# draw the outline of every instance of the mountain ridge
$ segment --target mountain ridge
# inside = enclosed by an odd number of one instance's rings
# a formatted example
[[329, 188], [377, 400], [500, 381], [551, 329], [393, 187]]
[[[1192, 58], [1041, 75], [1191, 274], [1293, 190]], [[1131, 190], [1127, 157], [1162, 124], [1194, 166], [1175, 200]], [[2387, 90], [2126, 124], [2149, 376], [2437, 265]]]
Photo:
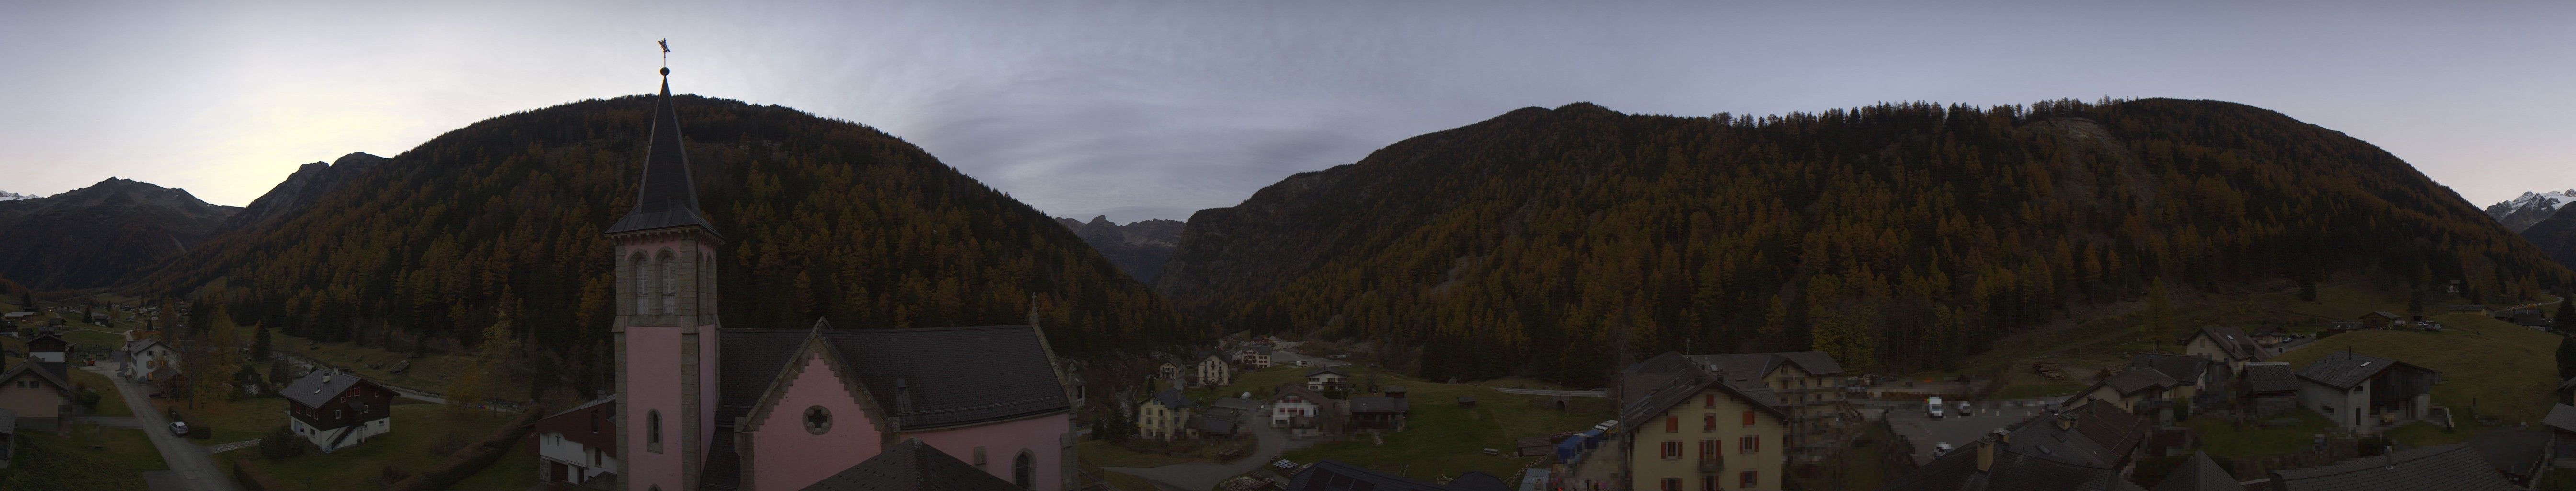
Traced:
[[40, 198], [0, 201], [0, 275], [37, 289], [88, 288], [106, 286], [127, 275], [155, 265], [220, 232], [222, 223], [242, 208], [205, 203], [183, 189], [167, 188], [140, 181], [111, 177], [90, 186]]
[[1150, 285], [1160, 273], [1164, 263], [1178, 245], [1185, 222], [1166, 219], [1151, 219], [1133, 222], [1123, 226], [1110, 221], [1105, 215], [1100, 215], [1087, 222], [1066, 217], [1055, 217], [1058, 223], [1073, 231], [1087, 244], [1099, 252], [1131, 277]]
[[1667, 349], [1700, 352], [1823, 350], [1857, 370], [1948, 368], [1993, 342], [2087, 306], [2136, 299], [2165, 284], [2209, 292], [2260, 284], [2312, 285], [2328, 275], [2361, 271], [2417, 287], [2462, 278], [2476, 297], [2505, 298], [2565, 283], [2572, 275], [2452, 192], [2373, 145], [2260, 108], [2225, 102], [2148, 99], [2099, 103], [2064, 101], [1988, 108], [1912, 103], [1768, 116], [1677, 117], [1621, 114], [1589, 103], [1514, 110], [1481, 122], [1398, 141], [1354, 163], [1288, 177], [1236, 205], [1196, 212], [1156, 287], [1183, 308], [1239, 329], [1329, 337], [1358, 337], [1421, 350], [1389, 359], [1390, 365], [1416, 364], [1428, 378], [1534, 376], [1575, 384], [1602, 384], [1600, 370]]

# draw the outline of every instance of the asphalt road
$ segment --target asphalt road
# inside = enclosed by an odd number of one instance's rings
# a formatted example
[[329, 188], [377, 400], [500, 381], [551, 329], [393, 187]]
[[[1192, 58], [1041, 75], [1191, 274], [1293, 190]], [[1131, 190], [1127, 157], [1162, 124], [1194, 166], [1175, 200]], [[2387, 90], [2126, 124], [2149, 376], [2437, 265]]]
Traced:
[[1955, 401], [1950, 401], [1949, 416], [1941, 419], [1928, 418], [1920, 401], [1890, 409], [1886, 415], [1887, 421], [1897, 433], [1906, 437], [1915, 447], [1914, 461], [1919, 465], [1931, 461], [1934, 447], [1939, 443], [1948, 443], [1955, 447], [1962, 447], [1993, 430], [2006, 427], [2040, 414], [2042, 410], [2028, 401], [2007, 401], [2000, 403], [1989, 401], [1976, 401], [1972, 413], [1964, 417], [1956, 414]]
[[113, 374], [111, 370], [100, 367], [84, 367], [80, 368], [105, 375], [117, 386], [117, 392], [135, 412], [135, 418], [178, 478], [151, 480], [163, 483], [175, 482], [192, 491], [238, 491], [238, 489], [212, 461], [207, 449], [169, 432], [166, 428], [170, 421], [145, 398], [146, 389]]

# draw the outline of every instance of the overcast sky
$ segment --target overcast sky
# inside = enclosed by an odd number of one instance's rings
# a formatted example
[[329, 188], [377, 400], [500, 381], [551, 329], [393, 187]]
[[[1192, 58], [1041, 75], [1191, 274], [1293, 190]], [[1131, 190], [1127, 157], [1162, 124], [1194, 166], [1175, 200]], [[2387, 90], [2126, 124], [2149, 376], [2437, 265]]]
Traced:
[[1052, 215], [1132, 221], [1231, 205], [1289, 174], [1349, 163], [1402, 138], [1480, 121], [1516, 108], [1592, 101], [1622, 112], [1691, 115], [1801, 111], [1915, 100], [1993, 105], [2060, 98], [2163, 97], [2220, 99], [2270, 108], [2380, 145], [2481, 206], [2531, 190], [2576, 188], [2568, 156], [2576, 137], [2576, 2], [2411, 2], [2417, 6], [2227, 1], [2179, 8], [2162, 2], [1996, 2], [1940, 7], [1900, 3], [1795, 2], [1797, 7], [1709, 2], [1044, 2], [1011, 3], [495, 2], [332, 2], [219, 6], [206, 2], [0, 2], [0, 183], [0, 190], [51, 195], [114, 176], [183, 188], [215, 204], [246, 205], [301, 164], [359, 151], [390, 157], [442, 133], [488, 117], [586, 99], [645, 93], [656, 88], [657, 39], [671, 39], [674, 90], [786, 107], [878, 127]]

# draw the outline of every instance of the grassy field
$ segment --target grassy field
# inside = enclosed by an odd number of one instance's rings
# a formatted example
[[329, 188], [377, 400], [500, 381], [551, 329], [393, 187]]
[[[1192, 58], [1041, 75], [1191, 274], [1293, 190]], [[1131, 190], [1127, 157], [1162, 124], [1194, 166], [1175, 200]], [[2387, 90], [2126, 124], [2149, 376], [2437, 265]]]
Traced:
[[[69, 443], [79, 447], [83, 451], [96, 452], [92, 455], [117, 462], [137, 471], [162, 470], [169, 468], [143, 429], [102, 427], [94, 424], [76, 423], [67, 438]], [[32, 435], [40, 432], [31, 432], [27, 435]]]
[[117, 387], [107, 376], [84, 370], [74, 369], [69, 371], [72, 381], [77, 385], [97, 392], [102, 396], [93, 416], [133, 416], [132, 411], [121, 396]]
[[2428, 318], [2447, 327], [2443, 332], [2391, 330], [2357, 331], [2325, 338], [2276, 358], [2302, 368], [2332, 352], [2349, 349], [2357, 353], [2389, 358], [2444, 372], [2443, 381], [2434, 388], [2433, 404], [2470, 410], [2516, 422], [2537, 422], [2550, 408], [2557, 383], [2554, 351], [2561, 337], [2474, 314], [2446, 314]]
[[[104, 449], [93, 449], [72, 439], [43, 432], [28, 432], [20, 435], [21, 447], [17, 449], [10, 469], [0, 471], [0, 489], [112, 491], [143, 491], [148, 488], [138, 473], [143, 471], [164, 469], [156, 451], [152, 453], [151, 468], [137, 468], [136, 464], [140, 459], [117, 455]], [[139, 431], [128, 429], [118, 434], [131, 433], [136, 438], [145, 438]]]
[[[475, 362], [475, 357], [468, 354], [434, 353], [418, 358], [406, 358], [410, 354], [393, 352], [347, 343], [315, 343], [306, 339], [271, 331], [276, 351], [307, 357], [329, 365], [347, 367], [357, 375], [382, 383], [432, 392], [443, 391], [449, 383], [468, 371]], [[402, 374], [394, 374], [382, 368], [370, 368], [379, 365], [387, 368], [404, 359], [411, 360], [411, 367]], [[519, 400], [516, 396], [525, 396], [524, 391], [493, 391], [492, 397], [507, 400]], [[494, 387], [520, 387], [523, 383], [500, 381]]]
[[314, 489], [365, 489], [383, 487], [379, 477], [387, 466], [415, 473], [441, 462], [449, 455], [430, 451], [451, 435], [469, 441], [487, 436], [508, 422], [509, 415], [480, 411], [465, 411], [438, 405], [413, 404], [393, 406], [392, 431], [362, 443], [327, 454], [312, 453], [282, 461], [261, 461], [260, 465], [281, 482], [303, 483], [309, 479]]
[[2184, 421], [2184, 426], [2191, 427], [2200, 440], [2200, 448], [2214, 457], [2229, 458], [2261, 457], [2288, 454], [2312, 445], [2314, 435], [2335, 432], [2334, 426], [2321, 415], [2311, 411], [2293, 411], [2293, 415], [2299, 419], [2299, 424], [2285, 427], [2239, 426], [2231, 422], [2208, 417], [2197, 417]]
[[453, 491], [522, 491], [541, 483], [538, 468], [539, 459], [531, 441], [524, 439], [489, 467], [459, 482], [449, 489]]
[[[1502, 477], [1512, 476], [1538, 459], [1508, 457], [1518, 438], [1550, 435], [1557, 432], [1582, 429], [1612, 417], [1608, 401], [1594, 398], [1575, 398], [1569, 411], [1560, 413], [1547, 403], [1549, 397], [1506, 394], [1485, 386], [1435, 383], [1394, 376], [1382, 376], [1379, 383], [1406, 385], [1412, 403], [1407, 430], [1387, 435], [1382, 446], [1371, 440], [1321, 443], [1311, 448], [1289, 452], [1283, 457], [1303, 464], [1327, 458], [1362, 465], [1403, 463], [1379, 468], [1423, 480], [1455, 475], [1468, 471], [1481, 471]], [[1473, 395], [1480, 401], [1476, 408], [1461, 408], [1454, 403], [1456, 396]], [[1505, 456], [1487, 456], [1480, 451], [1487, 448], [1502, 449]], [[1355, 377], [1373, 370], [1352, 366]]]

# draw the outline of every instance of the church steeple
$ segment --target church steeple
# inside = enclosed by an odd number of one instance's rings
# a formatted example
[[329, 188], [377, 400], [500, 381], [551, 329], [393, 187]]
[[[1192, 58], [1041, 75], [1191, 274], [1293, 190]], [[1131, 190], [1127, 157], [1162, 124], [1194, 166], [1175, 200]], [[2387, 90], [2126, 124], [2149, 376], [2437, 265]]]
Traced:
[[667, 79], [670, 70], [666, 67], [660, 71], [664, 76], [661, 91], [657, 97], [647, 155], [637, 201], [629, 213], [607, 230], [607, 234], [679, 227], [696, 226], [711, 236], [716, 235], [713, 227], [705, 219], [698, 208], [697, 197]]

